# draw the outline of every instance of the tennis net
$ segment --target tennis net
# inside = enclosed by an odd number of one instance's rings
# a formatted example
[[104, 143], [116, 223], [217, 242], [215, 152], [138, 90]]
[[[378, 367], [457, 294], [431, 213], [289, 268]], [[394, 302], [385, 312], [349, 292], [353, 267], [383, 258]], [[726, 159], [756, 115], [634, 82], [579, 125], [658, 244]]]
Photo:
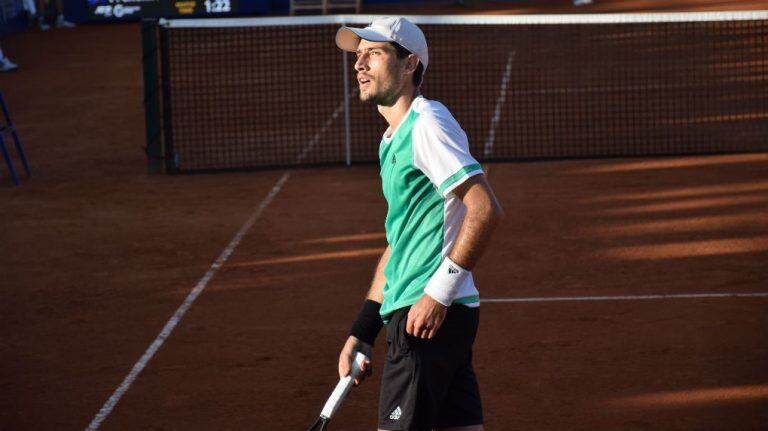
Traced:
[[[446, 105], [467, 132], [473, 154], [482, 161], [691, 154], [768, 151], [768, 11], [646, 14], [488, 16], [409, 16], [426, 34], [430, 52], [430, 63], [421, 93]], [[145, 80], [148, 108], [148, 154], [163, 159], [168, 172], [183, 172], [365, 162], [377, 161], [379, 140], [386, 125], [374, 107], [358, 101], [353, 54], [340, 52], [333, 40], [339, 25], [364, 26], [377, 17], [340, 15], [311, 17], [161, 20], [145, 33]]]

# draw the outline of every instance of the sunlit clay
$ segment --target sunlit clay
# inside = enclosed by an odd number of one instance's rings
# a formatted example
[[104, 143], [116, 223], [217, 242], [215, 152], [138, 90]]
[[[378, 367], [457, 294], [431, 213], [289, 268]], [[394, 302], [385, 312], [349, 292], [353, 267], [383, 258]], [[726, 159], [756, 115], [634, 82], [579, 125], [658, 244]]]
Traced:
[[570, 172], [577, 174], [606, 173], [624, 172], [648, 170], [661, 169], [682, 168], [730, 164], [762, 162], [768, 161], [768, 155], [764, 154], [739, 154], [737, 155], [716, 156], [708, 157], [687, 157], [670, 159], [650, 160], [635, 162], [616, 163], [576, 169]]
[[750, 113], [746, 114], [733, 114], [717, 116], [691, 117], [693, 118], [670, 120], [662, 121], [662, 124], [695, 124], [719, 122], [730, 122], [751, 120], [768, 119], [768, 113]]
[[314, 243], [335, 243], [348, 242], [361, 241], [376, 240], [385, 239], [385, 232], [377, 232], [375, 233], [371, 233], [348, 235], [319, 238], [303, 241], [303, 243], [313, 244]]
[[384, 250], [383, 246], [376, 248], [368, 248], [345, 251], [321, 253], [286, 257], [251, 261], [245, 262], [233, 263], [227, 266], [234, 267], [244, 267], [293, 263], [322, 260], [326, 260], [372, 256], [381, 256]]
[[628, 201], [691, 197], [721, 194], [730, 194], [743, 192], [764, 191], [768, 191], [768, 181], [755, 181], [757, 182], [734, 183], [722, 184], [711, 186], [699, 186], [634, 193], [627, 193], [598, 196], [593, 196], [584, 200], [585, 203], [598, 202], [609, 202], [619, 200]]
[[721, 208], [735, 205], [739, 205], [755, 203], [768, 203], [768, 196], [760, 195], [748, 195], [746, 196], [739, 196], [715, 198], [695, 199], [669, 202], [658, 204], [650, 204], [638, 205], [615, 208], [599, 211], [600, 214], [609, 215], [624, 215], [635, 214], [656, 213], [664, 211], [675, 211], [705, 208]]
[[607, 226], [592, 226], [585, 229], [588, 234], [616, 237], [629, 237], [643, 234], [658, 233], [662, 234], [666, 233], [712, 231], [742, 227], [751, 229], [768, 227], [768, 212], [753, 212], [735, 215], [699, 217], [688, 217], [659, 221], [628, 223], [618, 223]]
[[632, 397], [622, 398], [610, 401], [609, 404], [620, 407], [633, 408], [653, 407], [655, 408], [689, 406], [741, 402], [768, 399], [768, 385], [751, 385], [747, 386], [741, 386], [718, 388], [663, 392]]
[[651, 260], [705, 256], [727, 255], [744, 253], [768, 251], [768, 236], [757, 236], [750, 238], [742, 238], [702, 241], [693, 241], [640, 246], [620, 247], [612, 248], [605, 252], [605, 256], [617, 260]]

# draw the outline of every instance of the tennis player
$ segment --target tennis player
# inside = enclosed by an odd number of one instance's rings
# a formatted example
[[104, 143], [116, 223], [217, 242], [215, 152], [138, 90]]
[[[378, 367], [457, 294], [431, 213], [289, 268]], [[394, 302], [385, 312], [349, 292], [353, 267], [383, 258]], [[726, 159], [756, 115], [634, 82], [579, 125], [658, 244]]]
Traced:
[[[479, 294], [471, 273], [503, 214], [480, 165], [469, 153], [467, 136], [445, 106], [420, 95], [419, 89], [429, 62], [426, 39], [419, 28], [405, 18], [380, 18], [365, 28], [342, 27], [336, 34], [336, 43], [343, 50], [357, 53], [355, 66], [361, 101], [374, 103], [389, 125], [382, 138], [379, 151], [383, 192], [388, 204], [385, 227], [388, 245], [380, 260], [366, 299], [338, 359], [341, 378], [348, 375], [355, 352], [361, 351], [370, 357], [374, 340], [386, 321], [388, 349], [381, 386], [378, 425], [380, 430], [424, 431], [429, 430], [482, 430], [483, 419], [480, 395], [472, 363], [472, 348], [479, 322]], [[363, 375], [371, 375], [371, 363], [366, 362]]]

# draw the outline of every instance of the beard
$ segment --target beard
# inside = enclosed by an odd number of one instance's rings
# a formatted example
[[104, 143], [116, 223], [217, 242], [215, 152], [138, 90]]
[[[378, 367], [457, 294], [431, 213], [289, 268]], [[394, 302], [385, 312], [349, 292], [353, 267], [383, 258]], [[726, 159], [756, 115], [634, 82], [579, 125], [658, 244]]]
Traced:
[[359, 96], [361, 101], [366, 103], [370, 103], [381, 106], [392, 106], [397, 99], [398, 94], [397, 87], [392, 81], [381, 86], [381, 88], [375, 88], [374, 91], [367, 91], [365, 92], [361, 91]]

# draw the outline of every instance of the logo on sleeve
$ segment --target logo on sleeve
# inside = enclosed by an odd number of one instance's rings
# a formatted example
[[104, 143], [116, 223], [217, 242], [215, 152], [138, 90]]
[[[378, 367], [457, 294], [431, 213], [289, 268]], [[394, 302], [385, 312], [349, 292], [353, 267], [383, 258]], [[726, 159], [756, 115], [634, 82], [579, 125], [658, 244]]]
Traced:
[[396, 164], [396, 154], [393, 154], [391, 161], [391, 164]]
[[397, 406], [395, 410], [389, 415], [389, 419], [392, 420], [396, 421], [399, 420], [402, 414], [402, 412], [400, 406]]
[[449, 266], [448, 269], [448, 273], [451, 274], [458, 274], [459, 272], [460, 271], [452, 266]]

